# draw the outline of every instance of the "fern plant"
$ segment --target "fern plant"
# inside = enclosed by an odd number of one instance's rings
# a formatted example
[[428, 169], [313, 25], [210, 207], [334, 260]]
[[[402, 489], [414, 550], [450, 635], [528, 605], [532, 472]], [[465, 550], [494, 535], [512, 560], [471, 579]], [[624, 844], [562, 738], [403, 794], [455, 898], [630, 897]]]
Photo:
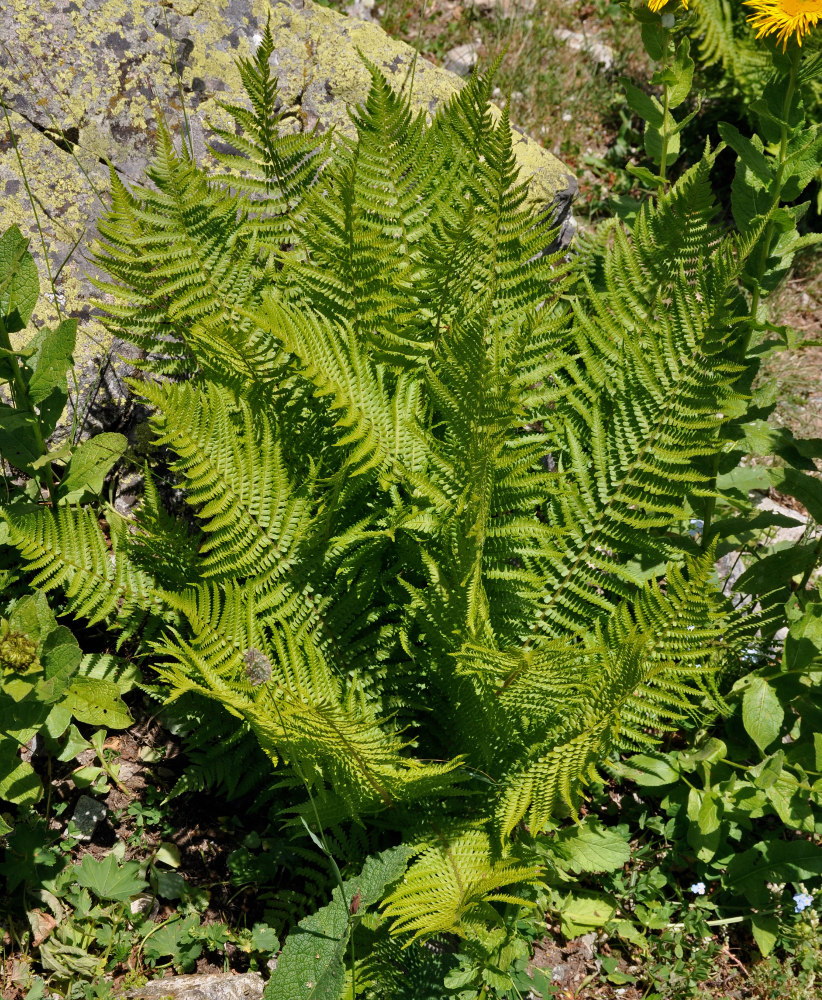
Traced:
[[149, 470], [143, 508], [133, 522], [72, 507], [16, 506], [3, 512], [9, 536], [43, 589], [63, 588], [69, 611], [133, 636], [174, 699], [190, 693], [215, 700], [252, 730], [277, 772], [284, 819], [313, 833], [359, 821], [407, 840], [411, 865], [384, 902], [395, 933], [468, 935], [540, 873], [516, 836], [524, 823], [535, 833], [579, 806], [585, 788], [621, 751], [651, 748], [684, 721], [721, 708], [717, 678], [752, 625], [724, 596], [713, 572], [714, 555], [688, 538], [688, 519], [713, 491], [707, 465], [723, 448], [722, 426], [743, 403], [740, 343], [748, 329], [737, 286], [750, 243], [726, 234], [714, 219], [709, 155], [640, 216], [632, 234], [614, 223], [571, 262], [551, 253], [551, 212], [533, 205], [517, 172], [507, 111], [495, 122], [490, 110], [492, 75], [474, 77], [429, 124], [372, 66], [369, 100], [353, 113], [354, 140], [281, 134], [268, 31], [255, 57], [241, 66], [250, 106], [227, 105], [237, 124], [224, 176], [210, 176], [162, 132], [149, 186], [127, 190], [117, 178], [95, 256], [111, 279], [102, 285], [109, 325], [144, 349], [144, 375], [132, 387], [151, 406], [153, 430], [196, 517], [197, 529], [163, 512]]

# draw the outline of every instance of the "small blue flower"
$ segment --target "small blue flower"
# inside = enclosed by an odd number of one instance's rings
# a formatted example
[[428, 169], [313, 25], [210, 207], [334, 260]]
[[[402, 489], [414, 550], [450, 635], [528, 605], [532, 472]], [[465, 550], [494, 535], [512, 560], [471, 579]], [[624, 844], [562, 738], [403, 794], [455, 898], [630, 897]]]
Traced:
[[693, 894], [698, 895], [705, 895], [706, 887], [704, 882], [698, 882], [691, 885], [690, 890]]
[[801, 892], [793, 895], [793, 899], [795, 903], [795, 912], [800, 913], [811, 906], [813, 903], [813, 896], [805, 892]]
[[702, 534], [704, 530], [704, 520], [692, 518], [689, 523], [690, 528], [689, 533], [690, 537], [694, 538], [698, 535]]

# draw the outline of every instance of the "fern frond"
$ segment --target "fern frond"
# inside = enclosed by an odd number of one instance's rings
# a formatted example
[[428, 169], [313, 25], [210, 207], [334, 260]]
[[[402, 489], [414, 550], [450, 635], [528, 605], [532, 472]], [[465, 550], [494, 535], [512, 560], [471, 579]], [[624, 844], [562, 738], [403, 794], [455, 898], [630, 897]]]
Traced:
[[[607, 295], [589, 285], [589, 305], [579, 300], [575, 306], [577, 356], [554, 375], [562, 386], [551, 419], [562, 448], [556, 456], [561, 471], [574, 473], [545, 506], [555, 539], [545, 558], [527, 562], [546, 579], [538, 622], [545, 633], [586, 631], [596, 616], [609, 613], [619, 600], [635, 593], [638, 583], [625, 555], [640, 554], [652, 565], [673, 557], [664, 530], [687, 516], [689, 499], [700, 495], [706, 483], [698, 462], [722, 448], [719, 432], [725, 410], [735, 398], [734, 384], [743, 370], [721, 351], [742, 328], [735, 310], [735, 282], [744, 263], [747, 245], [721, 236], [706, 223], [709, 163], [694, 167], [657, 206], [640, 218], [632, 241], [618, 227], [605, 261]], [[659, 261], [680, 260], [679, 274], [661, 269]]]
[[[240, 202], [210, 180], [186, 157], [177, 156], [168, 132], [160, 127], [157, 157], [148, 174], [155, 187], [136, 187], [129, 193], [112, 170], [113, 210], [98, 223], [102, 239], [94, 249], [94, 261], [115, 280], [96, 283], [114, 301], [101, 303], [108, 325], [150, 355], [154, 371], [179, 371], [191, 366], [198, 324], [204, 325], [222, 332], [223, 353], [228, 350], [235, 364], [254, 376], [247, 357], [248, 322], [240, 311], [254, 299], [268, 279], [258, 260], [258, 248], [240, 237], [242, 217]], [[208, 363], [208, 350], [201, 351], [200, 363]]]
[[392, 934], [413, 933], [412, 939], [447, 932], [466, 936], [466, 922], [478, 907], [493, 901], [529, 904], [514, 894], [513, 887], [538, 880], [541, 873], [540, 866], [526, 863], [512, 856], [501, 857], [495, 853], [488, 834], [479, 828], [436, 837], [436, 842], [424, 848], [411, 865], [401, 884], [386, 898], [383, 911], [392, 922]]
[[212, 130], [228, 147], [222, 150], [212, 144], [211, 153], [232, 172], [223, 180], [243, 196], [243, 234], [250, 244], [263, 243], [271, 252], [278, 252], [282, 244], [295, 242], [301, 204], [316, 181], [329, 152], [330, 136], [318, 136], [315, 131], [286, 134], [287, 120], [279, 101], [277, 81], [271, 74], [270, 59], [275, 46], [269, 19], [254, 58], [239, 58], [237, 65], [251, 108], [220, 102], [219, 106], [235, 120], [236, 132], [231, 132], [213, 125]]
[[197, 388], [189, 384], [159, 385], [145, 382], [136, 384], [139, 392], [156, 409], [152, 421], [157, 432], [157, 443], [171, 448], [178, 457], [171, 467], [184, 476], [187, 502], [196, 507], [207, 539], [201, 546], [200, 571], [205, 578], [224, 579], [250, 577], [272, 581], [288, 572], [295, 559], [295, 551], [312, 526], [314, 503], [310, 481], [298, 489], [291, 482], [276, 429], [263, 411], [252, 412], [250, 406], [215, 384]]
[[133, 634], [150, 615], [160, 616], [163, 610], [159, 589], [150, 575], [136, 565], [129, 555], [128, 530], [121, 517], [113, 510], [107, 510], [108, 538], [104, 534], [97, 514], [91, 509], [59, 507], [54, 511], [41, 507], [29, 513], [19, 513], [10, 507], [1, 512], [9, 525], [9, 542], [16, 547], [34, 574], [31, 585], [47, 592], [60, 588], [65, 592], [68, 611], [76, 617], [86, 618], [92, 624], [105, 620], [127, 622], [127, 627], [122, 630], [121, 640]]

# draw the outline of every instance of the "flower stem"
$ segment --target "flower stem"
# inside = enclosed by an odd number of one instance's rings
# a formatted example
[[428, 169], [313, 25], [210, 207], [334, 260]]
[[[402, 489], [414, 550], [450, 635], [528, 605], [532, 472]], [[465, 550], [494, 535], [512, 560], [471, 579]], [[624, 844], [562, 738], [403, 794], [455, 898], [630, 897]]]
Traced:
[[769, 213], [770, 217], [763, 233], [755, 281], [756, 282], [751, 301], [750, 315], [752, 322], [746, 340], [745, 347], [747, 352], [761, 299], [761, 283], [765, 273], [774, 227], [773, 213], [781, 202], [782, 188], [787, 156], [787, 147], [789, 135], [788, 118], [796, 89], [798, 70], [801, 54], [800, 48], [796, 45], [792, 51], [791, 63], [788, 82], [783, 103], [780, 127], [781, 132], [779, 150], [777, 156], [772, 202]]
[[[663, 83], [663, 120], [661, 134], [662, 145], [661, 149], [659, 175], [660, 180], [659, 189], [659, 196], [663, 195], [665, 190], [669, 139], [670, 99], [670, 85], [666, 79]], [[665, 77], [668, 66], [669, 50], [671, 37], [670, 32], [666, 30], [662, 62], [663, 77]]]

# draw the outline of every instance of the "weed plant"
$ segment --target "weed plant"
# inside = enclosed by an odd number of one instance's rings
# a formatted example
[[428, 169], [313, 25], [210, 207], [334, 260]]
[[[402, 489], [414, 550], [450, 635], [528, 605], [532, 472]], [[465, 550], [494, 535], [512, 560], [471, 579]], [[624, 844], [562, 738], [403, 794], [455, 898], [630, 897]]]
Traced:
[[[164, 510], [157, 470], [147, 463], [142, 508], [129, 520], [100, 499], [108, 471], [131, 455], [121, 434], [50, 444], [65, 405], [76, 324], [31, 329], [39, 277], [15, 227], [0, 239], [0, 447], [7, 469], [0, 535], [4, 548], [0, 770], [7, 885], [22, 892], [29, 933], [9, 909], [9, 941], [35, 949], [50, 986], [70, 996], [102, 996], [107, 972], [191, 967], [202, 954], [241, 946], [257, 967], [279, 949], [266, 999], [560, 996], [550, 977], [528, 966], [530, 945], [550, 918], [567, 938], [598, 933], [603, 978], [659, 999], [699, 996], [738, 926], [767, 960], [750, 981], [756, 989], [815, 988], [822, 821], [820, 530], [822, 444], [767, 423], [775, 397], [757, 378], [762, 361], [788, 341], [768, 308], [798, 253], [820, 238], [800, 229], [822, 150], [822, 127], [812, 116], [822, 56], [812, 48], [816, 0], [798, 21], [778, 0], [755, 0], [761, 94], [748, 108], [751, 134], [728, 122], [717, 129], [735, 160], [730, 221], [713, 194], [720, 150], [709, 142], [693, 164], [683, 163], [683, 131], [698, 119], [690, 12], [657, 3], [632, 10], [649, 60], [660, 66], [645, 89], [626, 82], [627, 103], [643, 123], [644, 160], [628, 170], [646, 196], [629, 221], [607, 220], [566, 259], [552, 252], [551, 210], [532, 204], [514, 162], [508, 112], [491, 115], [494, 73], [476, 75], [430, 124], [371, 66], [371, 95], [353, 114], [356, 138], [281, 134], [270, 32], [241, 67], [246, 102], [224, 106], [237, 124], [222, 176], [210, 176], [163, 131], [147, 184], [128, 190], [112, 170], [112, 203], [93, 253], [110, 278], [100, 286], [110, 329], [141, 347], [143, 363], [131, 389], [151, 407], [154, 441], [194, 516]], [[277, 840], [253, 832], [230, 854], [229, 871], [252, 886], [277, 872], [276, 849], [321, 867], [316, 905], [240, 928], [200, 920], [206, 901], [177, 871], [181, 856], [169, 838], [132, 860], [122, 839], [103, 857], [72, 857], [85, 834], [75, 822], [62, 842], [50, 835], [51, 795], [35, 760], [74, 762], [73, 785], [101, 794], [121, 778], [105, 736], [133, 722], [121, 698], [137, 685], [203, 723], [201, 739], [256, 746]], [[163, 802], [128, 806], [135, 828], [170, 838]], [[201, 782], [225, 781], [239, 757], [214, 752]], [[805, 511], [802, 521], [756, 502], [773, 490]], [[97, 627], [111, 633], [114, 653], [81, 654]], [[784, 527], [801, 529], [799, 540], [772, 540]], [[154, 914], [158, 899], [176, 904], [169, 915]]]

